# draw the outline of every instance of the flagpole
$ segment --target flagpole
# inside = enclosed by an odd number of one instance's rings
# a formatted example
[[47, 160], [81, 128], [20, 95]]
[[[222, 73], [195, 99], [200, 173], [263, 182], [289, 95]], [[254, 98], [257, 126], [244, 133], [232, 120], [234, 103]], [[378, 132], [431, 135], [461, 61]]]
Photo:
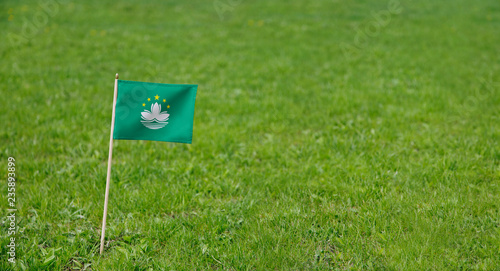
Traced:
[[113, 139], [114, 126], [115, 120], [115, 110], [116, 104], [117, 94], [118, 72], [115, 77], [114, 94], [113, 105], [112, 116], [110, 136], [108, 163], [106, 183], [105, 197], [104, 206], [103, 217], [103, 221], [101, 235], [100, 254], [102, 254], [104, 249], [105, 234], [106, 222], [108, 202], [110, 182], [112, 162]]

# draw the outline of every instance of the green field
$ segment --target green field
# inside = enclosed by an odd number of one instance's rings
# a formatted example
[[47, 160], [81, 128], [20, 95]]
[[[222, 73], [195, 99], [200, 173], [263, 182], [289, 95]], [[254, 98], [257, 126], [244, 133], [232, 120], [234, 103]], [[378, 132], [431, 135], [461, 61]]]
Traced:
[[[500, 259], [500, 1], [370, 0], [267, 1], [261, 0], [153, 1], [24, 1], [4, 0], [0, 1], [0, 177], [0, 270], [477, 270], [499, 270]], [[113, 169], [104, 255], [99, 253], [113, 95], [114, 74], [118, 72], [123, 80], [179, 84], [198, 84], [192, 145], [146, 141], [115, 141]], [[16, 189], [16, 265], [7, 262], [9, 248], [8, 157], [15, 157]]]

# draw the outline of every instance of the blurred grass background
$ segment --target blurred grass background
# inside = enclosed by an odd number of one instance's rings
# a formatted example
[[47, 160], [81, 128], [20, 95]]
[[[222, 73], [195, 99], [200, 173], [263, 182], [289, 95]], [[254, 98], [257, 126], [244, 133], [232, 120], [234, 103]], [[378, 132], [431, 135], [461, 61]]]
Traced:
[[[3, 98], [0, 113], [0, 172], [2, 176], [0, 270], [47, 270], [337, 270], [341, 269], [384, 270], [455, 270], [459, 269], [494, 270], [500, 265], [499, 167], [500, 7], [499, 1], [391, 1], [402, 9], [390, 15], [388, 23], [358, 46], [356, 40], [375, 22], [374, 15], [388, 10], [389, 1], [158, 1], [4, 1], [0, 2], [0, 93]], [[136, 141], [115, 141], [113, 172], [108, 215], [107, 246], [103, 257], [98, 251], [104, 194], [114, 75], [118, 71], [122, 80], [199, 84], [192, 145]], [[7, 263], [7, 157], [16, 157], [18, 226], [16, 266]], [[355, 48], [352, 55], [345, 48]]]

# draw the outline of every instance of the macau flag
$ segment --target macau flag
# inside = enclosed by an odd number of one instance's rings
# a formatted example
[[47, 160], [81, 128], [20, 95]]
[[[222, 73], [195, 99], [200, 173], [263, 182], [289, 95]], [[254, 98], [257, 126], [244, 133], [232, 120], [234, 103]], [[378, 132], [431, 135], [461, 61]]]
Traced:
[[198, 85], [164, 84], [117, 80], [117, 93], [115, 111], [115, 119], [113, 139], [122, 140], [147, 140], [186, 143], [191, 144], [192, 138], [195, 99]]

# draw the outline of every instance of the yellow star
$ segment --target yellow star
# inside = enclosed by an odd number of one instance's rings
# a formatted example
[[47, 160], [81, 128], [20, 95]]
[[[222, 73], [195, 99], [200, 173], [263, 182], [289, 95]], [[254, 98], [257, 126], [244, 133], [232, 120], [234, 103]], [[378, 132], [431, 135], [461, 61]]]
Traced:
[[153, 97], [155, 97], [155, 100], [159, 100], [159, 96], [157, 95]]
[[163, 102], [166, 102], [166, 99], [163, 99]]
[[149, 101], [150, 101], [150, 98], [146, 99]]
[[145, 104], [145, 103], [143, 103], [142, 105], [144, 108]]
[[170, 105], [167, 105], [167, 108], [170, 108]]

